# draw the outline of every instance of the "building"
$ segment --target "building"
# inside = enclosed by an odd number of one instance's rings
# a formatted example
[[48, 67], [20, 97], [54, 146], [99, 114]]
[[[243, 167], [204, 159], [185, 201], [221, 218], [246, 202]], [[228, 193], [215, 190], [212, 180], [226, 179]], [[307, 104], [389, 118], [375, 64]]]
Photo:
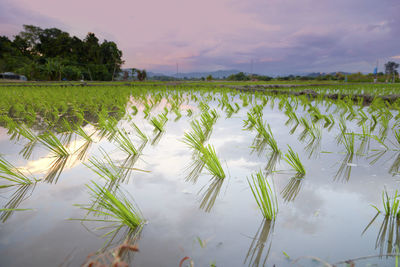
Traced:
[[4, 73], [0, 73], [0, 79], [16, 80], [20, 80], [27, 81], [27, 80], [26, 76], [17, 74], [10, 72], [6, 72]]

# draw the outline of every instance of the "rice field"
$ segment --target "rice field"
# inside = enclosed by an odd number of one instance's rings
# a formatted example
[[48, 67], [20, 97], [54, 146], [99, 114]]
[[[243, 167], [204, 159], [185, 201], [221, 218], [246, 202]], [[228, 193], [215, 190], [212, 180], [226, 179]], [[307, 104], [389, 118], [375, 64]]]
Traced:
[[0, 85], [0, 266], [274, 266], [346, 266], [351, 263], [360, 266], [393, 266], [397, 263], [400, 240], [399, 228], [400, 126], [400, 84], [314, 85], [268, 89], [251, 83], [137, 83], [122, 85], [93, 84], [89, 86], [66, 85], [36, 86]]

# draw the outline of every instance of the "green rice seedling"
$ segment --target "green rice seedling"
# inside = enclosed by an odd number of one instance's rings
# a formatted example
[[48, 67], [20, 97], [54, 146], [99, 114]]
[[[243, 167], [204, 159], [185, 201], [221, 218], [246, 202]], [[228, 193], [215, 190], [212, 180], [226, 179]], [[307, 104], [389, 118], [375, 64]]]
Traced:
[[202, 102], [199, 103], [199, 109], [203, 112], [207, 112], [210, 108], [210, 107], [207, 103], [202, 101]]
[[262, 147], [264, 144], [262, 143], [268, 144], [268, 145], [273, 152], [276, 153], [280, 154], [281, 152], [278, 147], [277, 144], [276, 140], [273, 135], [269, 124], [265, 126], [265, 124], [260, 117], [257, 117], [256, 120], [255, 128], [258, 133], [258, 139], [261, 140], [261, 144], [259, 141], [256, 145], [258, 145]]
[[215, 124], [218, 117], [218, 115], [215, 109], [212, 110], [203, 112], [200, 116], [200, 121], [204, 129], [207, 136], [211, 133], [214, 124]]
[[102, 149], [100, 151], [102, 155], [102, 159], [91, 157], [89, 160], [90, 166], [89, 164], [85, 164], [86, 166], [107, 182], [112, 183], [118, 182], [121, 176], [121, 174], [123, 170], [113, 162], [108, 154]]
[[184, 135], [183, 142], [196, 151], [200, 152], [203, 148], [204, 143], [208, 138], [202, 128], [199, 121], [195, 120], [191, 122], [192, 132], [186, 133]]
[[370, 205], [373, 207], [379, 212], [383, 213], [387, 216], [391, 216], [396, 218], [400, 218], [400, 206], [399, 208], [400, 200], [400, 195], [398, 194], [398, 190], [396, 190], [393, 197], [389, 197], [386, 187], [382, 193], [382, 198], [383, 210], [378, 209], [375, 205]]
[[247, 112], [247, 120], [244, 120], [244, 124], [243, 126], [245, 130], [252, 130], [256, 124], [257, 122], [258, 114], [256, 113], [251, 112]]
[[112, 140], [116, 134], [117, 132], [118, 126], [117, 128], [118, 121], [114, 118], [110, 116], [102, 115], [104, 114], [99, 114], [98, 127], [100, 128], [100, 132], [99, 135], [101, 138], [106, 137], [110, 140]]
[[355, 138], [355, 134], [353, 133], [346, 133], [343, 135], [342, 142], [342, 143], [345, 147], [347, 153], [349, 154], [353, 154], [354, 153], [355, 145], [355, 141], [354, 143]]
[[280, 161], [281, 155], [281, 153], [273, 152], [269, 154], [269, 159], [266, 166], [265, 171], [267, 175], [274, 172], [276, 168], [276, 164]]
[[178, 121], [182, 116], [181, 112], [180, 112], [179, 108], [174, 108], [173, 111], [174, 112], [176, 116], [175, 121]]
[[193, 113], [192, 109], [188, 109], [187, 112], [187, 116], [190, 117], [194, 114]]
[[147, 142], [148, 140], [148, 138], [140, 129], [133, 121], [132, 124], [131, 124], [135, 131], [137, 136], [144, 142]]
[[310, 134], [311, 138], [315, 138], [313, 130], [313, 125], [315, 124], [310, 124], [310, 122], [306, 119], [308, 118], [302, 117], [300, 120], [300, 124], [302, 125], [304, 129], [302, 133], [299, 135], [299, 139], [300, 141], [304, 141], [308, 134], [309, 136]]
[[261, 212], [265, 219], [270, 220], [275, 219], [278, 211], [278, 204], [276, 195], [274, 189], [274, 187], [270, 185], [266, 176], [265, 177], [261, 170], [254, 174], [251, 175], [251, 179], [247, 178], [248, 183], [255, 199]]
[[30, 185], [39, 181], [34, 178], [32, 179], [29, 178], [17, 168], [14, 166], [0, 155], [0, 178], [2, 178], [13, 184], [1, 185], [0, 184], [0, 188], [4, 188], [19, 185]]
[[19, 134], [23, 136], [27, 139], [29, 140], [28, 143], [25, 144], [23, 149], [20, 151], [20, 155], [21, 153], [25, 159], [29, 159], [31, 157], [33, 150], [35, 146], [38, 142], [38, 137], [28, 128], [23, 124], [24, 125], [19, 125], [17, 129], [18, 129]]
[[53, 182], [57, 183], [58, 179], [65, 167], [67, 163], [70, 158], [69, 156], [64, 156], [60, 157], [56, 157], [52, 163], [51, 163], [49, 168], [43, 180], [49, 183], [53, 183]]
[[118, 130], [118, 134], [116, 135], [114, 139], [117, 144], [118, 147], [125, 152], [130, 155], [137, 155], [138, 153], [138, 152], [136, 148], [125, 129], [120, 129], [122, 130]]
[[377, 124], [377, 119], [375, 115], [373, 113], [371, 116], [370, 130], [371, 134], [375, 129]]
[[400, 129], [392, 131], [394, 132], [395, 140], [397, 141], [397, 145], [400, 146]]
[[391, 165], [390, 170], [389, 168], [389, 173], [393, 175], [394, 177], [396, 174], [400, 174], [400, 153], [398, 153], [396, 157], [395, 158], [395, 159]]
[[222, 179], [225, 178], [225, 174], [220, 162], [216, 154], [215, 150], [213, 146], [209, 144], [202, 149], [201, 154], [202, 152], [201, 159], [205, 162], [205, 166], [209, 173], [215, 177]]
[[143, 217], [139, 209], [135, 206], [133, 201], [129, 200], [125, 194], [117, 187], [116, 192], [110, 192], [107, 188], [103, 187], [92, 181], [92, 185], [86, 185], [93, 199], [97, 201], [97, 205], [75, 205], [82, 209], [88, 211], [88, 215], [92, 216], [93, 218], [86, 217], [82, 219], [70, 219], [73, 220], [78, 220], [84, 222], [100, 222], [113, 223], [116, 228], [105, 234], [104, 236], [108, 236], [115, 233], [125, 226], [128, 227], [130, 232], [134, 231], [144, 223]]
[[164, 132], [164, 127], [168, 119], [165, 114], [161, 114], [156, 117], [153, 117], [150, 121], [153, 126], [155, 131], [162, 132]]
[[93, 141], [92, 137], [94, 133], [93, 133], [90, 135], [89, 136], [81, 126], [77, 126], [75, 132], [78, 135], [82, 137], [85, 141], [82, 145], [82, 146], [78, 148], [76, 152], [78, 153], [77, 158], [82, 161], [83, 160], [85, 160], [87, 153], [88, 152], [90, 147], [93, 142]]
[[134, 116], [137, 115], [138, 111], [137, 107], [134, 105], [131, 106], [132, 112], [130, 113]]
[[296, 173], [295, 177], [300, 178], [304, 177], [304, 176], [306, 173], [305, 169], [299, 158], [298, 154], [294, 152], [290, 146], [288, 144], [288, 153], [285, 154], [285, 160], [296, 172]]
[[38, 136], [38, 141], [42, 144], [52, 152], [55, 156], [60, 157], [68, 157], [70, 154], [58, 138], [50, 131], [48, 131]]

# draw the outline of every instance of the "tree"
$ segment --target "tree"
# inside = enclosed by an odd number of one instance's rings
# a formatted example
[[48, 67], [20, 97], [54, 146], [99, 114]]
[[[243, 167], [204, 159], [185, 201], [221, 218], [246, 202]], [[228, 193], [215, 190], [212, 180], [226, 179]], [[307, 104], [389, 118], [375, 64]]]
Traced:
[[249, 79], [251, 78], [242, 72], [238, 72], [240, 73], [229, 75], [231, 76], [228, 76], [227, 80], [236, 81], [246, 81], [251, 80]]
[[136, 71], [137, 73], [137, 77], [139, 81], [143, 81], [147, 78], [147, 74], [146, 70], [143, 70], [141, 71], [137, 69]]
[[385, 64], [385, 74], [389, 75], [389, 77], [392, 76], [392, 82], [396, 81], [395, 80], [395, 76], [398, 74], [397, 69], [400, 65], [399, 64], [392, 61], [390, 61]]

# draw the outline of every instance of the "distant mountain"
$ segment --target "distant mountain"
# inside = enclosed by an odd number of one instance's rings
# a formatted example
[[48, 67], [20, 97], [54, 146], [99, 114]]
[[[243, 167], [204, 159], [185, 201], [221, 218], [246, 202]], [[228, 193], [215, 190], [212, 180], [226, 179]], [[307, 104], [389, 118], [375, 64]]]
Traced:
[[332, 75], [336, 75], [334, 74], [339, 73], [345, 75], [349, 75], [352, 73], [339, 71], [337, 72], [332, 72], [328, 73], [320, 72], [315, 72], [302, 75], [301, 76], [313, 77], [314, 78], [319, 76]]
[[219, 71], [207, 72], [191, 72], [185, 73], [165, 74], [160, 73], [148, 72], [147, 73], [149, 77], [158, 76], [167, 76], [181, 79], [185, 78], [185, 77], [189, 79], [192, 78], [199, 79], [203, 77], [205, 78], [210, 75], [214, 78], [225, 78], [229, 76], [230, 75], [239, 73], [241, 71], [235, 70], [217, 70]]

